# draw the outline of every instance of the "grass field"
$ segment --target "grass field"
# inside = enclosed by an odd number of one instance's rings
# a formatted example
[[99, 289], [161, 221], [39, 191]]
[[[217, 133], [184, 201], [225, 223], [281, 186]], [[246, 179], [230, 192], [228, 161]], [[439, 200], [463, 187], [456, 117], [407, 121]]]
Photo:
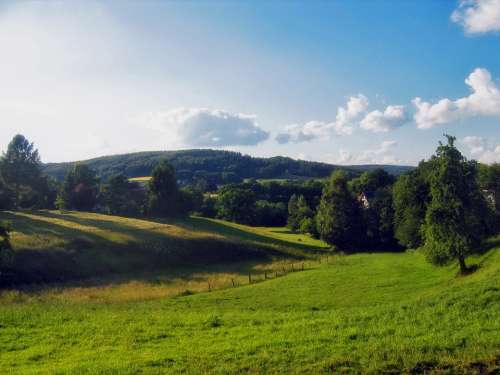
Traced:
[[[72, 296], [67, 286], [52, 290], [6, 291], [0, 296], [0, 373], [116, 373], [120, 374], [203, 373], [440, 373], [485, 373], [498, 370], [500, 363], [500, 295], [499, 291], [500, 240], [499, 236], [488, 243], [490, 250], [467, 260], [480, 266], [476, 272], [466, 277], [457, 277], [456, 265], [440, 268], [429, 265], [419, 252], [362, 254], [330, 257], [329, 262], [260, 283], [215, 291], [169, 297], [167, 293], [156, 295], [149, 290], [162, 286], [164, 282], [141, 281], [136, 285], [140, 292], [129, 298], [119, 284], [83, 286]], [[323, 243], [289, 233], [282, 229], [254, 228], [199, 218], [168, 224], [149, 221], [128, 222], [128, 229], [122, 233], [119, 229], [125, 219], [92, 214], [42, 212], [5, 215], [25, 226], [13, 235], [14, 242], [28, 248], [39, 225], [46, 222], [80, 220], [79, 232], [92, 233], [93, 253], [103, 249], [99, 238], [120, 244], [122, 251], [127, 251], [148, 237], [141, 230], [170, 238], [208, 238], [230, 243], [238, 239], [245, 249], [272, 254], [267, 258], [236, 259], [223, 265], [217, 262], [191, 266], [202, 272], [213, 266], [213, 275], [226, 272], [229, 265], [256, 269], [319, 254], [325, 251]], [[72, 233], [56, 232], [53, 239], [46, 232], [48, 245], [41, 246], [40, 251], [57, 248], [51, 241], [66, 241]], [[106, 296], [90, 298], [89, 289], [106, 290]], [[196, 271], [191, 271], [184, 278], [196, 280]], [[42, 216], [36, 219], [22, 215]]]

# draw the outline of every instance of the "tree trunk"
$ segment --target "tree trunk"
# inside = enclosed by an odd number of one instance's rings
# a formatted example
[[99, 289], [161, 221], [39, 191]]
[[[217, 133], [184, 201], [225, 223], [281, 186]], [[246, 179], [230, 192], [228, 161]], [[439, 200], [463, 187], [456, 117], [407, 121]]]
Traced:
[[465, 260], [463, 255], [460, 255], [458, 259], [459, 261], [460, 269], [460, 273], [463, 274], [467, 273], [468, 269], [465, 263]]

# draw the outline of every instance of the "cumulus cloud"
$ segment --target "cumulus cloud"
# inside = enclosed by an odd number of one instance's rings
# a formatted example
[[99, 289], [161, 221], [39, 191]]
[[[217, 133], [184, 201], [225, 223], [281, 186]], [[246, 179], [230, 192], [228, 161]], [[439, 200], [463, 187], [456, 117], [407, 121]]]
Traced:
[[477, 136], [467, 136], [460, 141], [468, 148], [472, 158], [488, 164], [493, 163], [500, 162], [500, 144], [494, 144], [481, 137]]
[[285, 126], [284, 131], [276, 135], [276, 141], [281, 144], [292, 143], [300, 143], [322, 138], [327, 138], [335, 133], [339, 135], [347, 135], [352, 134], [355, 125], [355, 121], [360, 115], [366, 111], [369, 103], [367, 98], [361, 94], [350, 97], [345, 107], [340, 107], [337, 109], [336, 118], [334, 122], [314, 121], [310, 121], [303, 124], [296, 124]]
[[500, 31], [500, 0], [462, 0], [458, 8], [451, 14], [451, 20], [461, 25], [467, 34], [478, 34], [490, 32]]
[[426, 129], [434, 127], [436, 125], [443, 124], [473, 116], [500, 116], [500, 91], [493, 81], [489, 71], [482, 68], [476, 68], [467, 78], [465, 82], [470, 88], [472, 92], [470, 95], [456, 100], [442, 99], [435, 103], [426, 102], [418, 97], [413, 100], [416, 110], [414, 117], [415, 121], [419, 129]]
[[232, 113], [222, 110], [214, 110], [203, 108], [181, 108], [165, 112], [149, 113], [142, 116], [141, 121], [146, 127], [168, 134], [175, 141], [183, 146], [204, 147], [241, 146], [255, 145], [265, 140], [269, 137], [269, 133], [258, 126], [255, 116], [237, 113]]
[[374, 132], [387, 132], [403, 125], [407, 121], [408, 117], [404, 106], [398, 105], [388, 105], [384, 111], [376, 110], [369, 113], [364, 117], [360, 124], [360, 127], [366, 130]]
[[393, 164], [400, 161], [394, 156], [394, 149], [397, 145], [397, 142], [393, 140], [385, 140], [376, 147], [372, 149], [368, 149], [357, 155], [354, 154], [345, 149], [340, 149], [338, 157], [334, 157], [331, 161], [334, 163], [343, 164]]

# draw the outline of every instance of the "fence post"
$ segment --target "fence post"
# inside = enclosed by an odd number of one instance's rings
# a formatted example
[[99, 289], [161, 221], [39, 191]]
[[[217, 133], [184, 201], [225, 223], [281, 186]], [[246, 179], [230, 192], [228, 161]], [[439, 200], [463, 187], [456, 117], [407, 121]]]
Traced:
[[208, 291], [211, 292], [211, 285], [209, 281], [208, 282]]
[[253, 283], [252, 282], [251, 275], [251, 273], [248, 274], [249, 284]]
[[294, 264], [293, 263], [291, 264], [292, 268], [292, 272], [296, 271], [294, 269]]
[[235, 283], [233, 278], [231, 280], [232, 282], [232, 286], [235, 287]]
[[304, 271], [304, 262], [302, 262], [302, 271]]
[[267, 278], [267, 272], [265, 272], [265, 278], [267, 281], [268, 276]]
[[275, 278], [279, 277], [278, 276], [278, 272], [276, 270], [275, 272]]

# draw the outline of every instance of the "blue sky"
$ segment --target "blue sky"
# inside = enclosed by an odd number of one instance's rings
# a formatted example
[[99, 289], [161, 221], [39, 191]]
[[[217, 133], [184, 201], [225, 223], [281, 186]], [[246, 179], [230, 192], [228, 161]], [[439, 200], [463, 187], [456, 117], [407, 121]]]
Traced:
[[228, 149], [259, 156], [281, 155], [343, 164], [380, 163], [414, 164], [432, 153], [444, 132], [457, 136], [461, 149], [469, 156], [485, 162], [500, 162], [500, 0], [470, 0], [462, 3], [455, 1], [163, 1], [22, 2], [0, 2], [0, 108], [1, 144], [5, 145], [14, 134], [21, 132], [38, 145], [44, 161], [65, 161], [133, 151], [203, 147]]

